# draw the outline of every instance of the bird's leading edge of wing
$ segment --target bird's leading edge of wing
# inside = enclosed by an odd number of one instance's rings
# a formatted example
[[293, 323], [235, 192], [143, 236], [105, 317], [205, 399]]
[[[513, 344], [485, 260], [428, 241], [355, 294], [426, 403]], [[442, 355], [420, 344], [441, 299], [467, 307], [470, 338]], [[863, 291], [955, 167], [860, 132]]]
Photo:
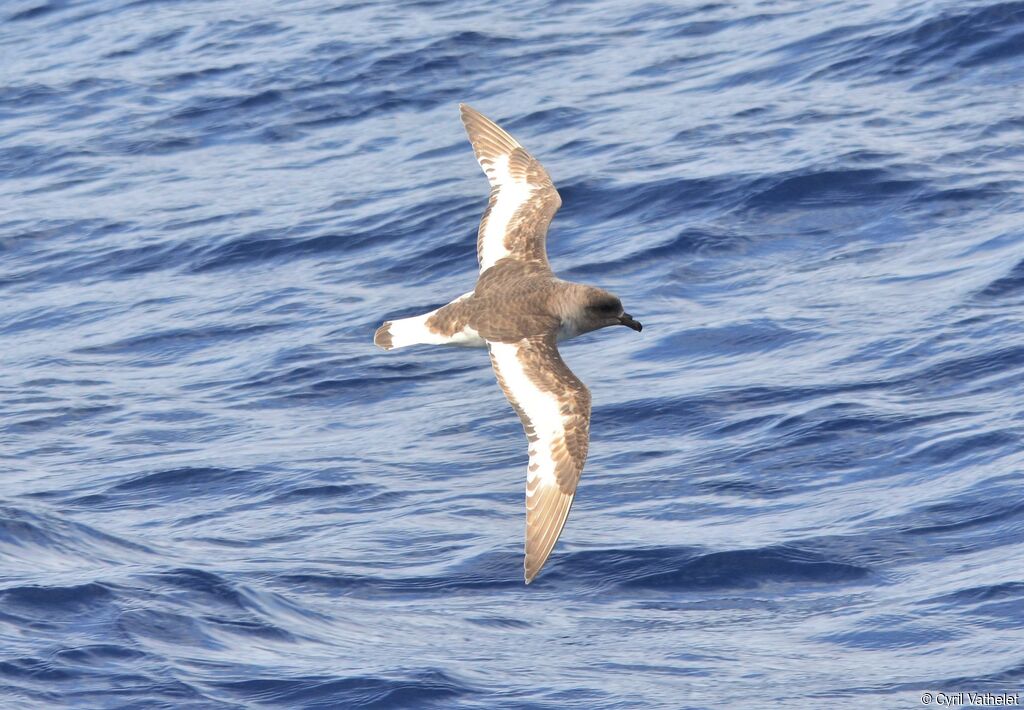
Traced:
[[466, 104], [460, 104], [461, 116], [475, 154], [491, 185], [489, 202], [478, 229], [478, 257], [481, 273], [500, 259], [508, 257], [547, 263], [545, 242], [548, 226], [561, 204], [561, 199], [545, 169], [511, 136], [496, 124]]
[[488, 342], [493, 367], [499, 384], [521, 420], [529, 443], [529, 460], [526, 490], [527, 523], [524, 566], [526, 583], [531, 582], [546, 562], [564, 526], [587, 455], [591, 401], [589, 390], [572, 372], [561, 358], [556, 346], [555, 335], [528, 337], [514, 343]]

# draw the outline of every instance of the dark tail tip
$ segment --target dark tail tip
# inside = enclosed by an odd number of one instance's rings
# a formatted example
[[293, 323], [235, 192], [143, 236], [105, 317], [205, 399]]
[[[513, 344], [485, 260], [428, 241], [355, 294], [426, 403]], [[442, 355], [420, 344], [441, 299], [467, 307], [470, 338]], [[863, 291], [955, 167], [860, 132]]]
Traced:
[[374, 337], [374, 344], [379, 347], [385, 350], [390, 350], [393, 346], [390, 328], [391, 322], [384, 322], [376, 331]]

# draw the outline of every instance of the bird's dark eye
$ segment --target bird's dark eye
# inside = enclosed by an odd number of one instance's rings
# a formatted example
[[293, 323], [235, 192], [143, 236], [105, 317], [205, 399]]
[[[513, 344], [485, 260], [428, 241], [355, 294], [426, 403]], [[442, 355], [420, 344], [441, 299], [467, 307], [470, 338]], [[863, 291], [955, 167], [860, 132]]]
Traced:
[[600, 301], [593, 307], [598, 311], [604, 314], [615, 314], [619, 311], [620, 307], [619, 303], [616, 301]]

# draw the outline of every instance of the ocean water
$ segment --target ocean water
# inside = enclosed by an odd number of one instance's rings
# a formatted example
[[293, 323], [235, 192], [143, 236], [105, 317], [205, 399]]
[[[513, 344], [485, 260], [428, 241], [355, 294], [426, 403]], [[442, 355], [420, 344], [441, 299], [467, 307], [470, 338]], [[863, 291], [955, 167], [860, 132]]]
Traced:
[[[0, 706], [7, 708], [721, 708], [920, 707], [922, 692], [1024, 690], [1024, 2], [967, 2], [439, 2], [8, 0], [0, 9]], [[565, 202], [549, 233], [550, 261], [561, 276], [614, 290], [646, 328], [605, 330], [562, 345], [563, 356], [594, 394], [591, 453], [569, 523], [543, 574], [528, 588], [522, 581], [526, 440], [481, 351], [424, 347], [382, 353], [371, 342], [380, 321], [430, 310], [473, 287], [475, 231], [488, 191], [457, 117], [462, 100], [500, 121], [545, 163]]]

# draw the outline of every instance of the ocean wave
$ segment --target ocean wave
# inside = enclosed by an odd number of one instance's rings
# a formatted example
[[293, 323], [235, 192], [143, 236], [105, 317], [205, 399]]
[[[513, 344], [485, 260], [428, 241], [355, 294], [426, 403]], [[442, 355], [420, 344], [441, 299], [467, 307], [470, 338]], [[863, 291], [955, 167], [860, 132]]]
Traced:
[[[110, 707], [672, 707], [819, 706], [839, 699], [875, 706], [919, 703], [923, 690], [1004, 690], [1019, 677], [1022, 428], [1024, 358], [1020, 100], [1024, 7], [1020, 2], [766, 6], [585, 3], [520, 5], [317, 3], [259, 10], [217, 3], [37, 1], [2, 9], [8, 73], [0, 82], [0, 358], [0, 459], [5, 485], [0, 510], [0, 705]], [[561, 349], [593, 395], [590, 455], [567, 528], [542, 576], [524, 586], [521, 544], [527, 439], [493, 379], [485, 351], [373, 348], [378, 323], [431, 310], [470, 288], [477, 274], [474, 242], [488, 191], [457, 118], [462, 101], [501, 121], [549, 170], [564, 202], [547, 241], [556, 273], [615, 291], [645, 330], [595, 333]]]

